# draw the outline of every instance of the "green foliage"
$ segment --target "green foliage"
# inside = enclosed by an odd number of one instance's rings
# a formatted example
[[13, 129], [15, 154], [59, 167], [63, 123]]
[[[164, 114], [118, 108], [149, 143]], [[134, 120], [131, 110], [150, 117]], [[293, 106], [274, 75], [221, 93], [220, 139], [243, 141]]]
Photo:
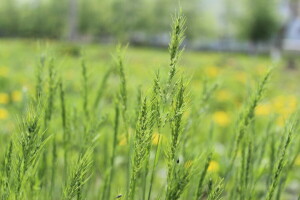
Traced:
[[246, 4], [246, 16], [243, 21], [243, 26], [241, 26], [243, 36], [247, 38], [254, 43], [256, 43], [265, 41], [269, 41], [279, 28], [279, 17], [276, 10], [277, 0], [248, 0]]

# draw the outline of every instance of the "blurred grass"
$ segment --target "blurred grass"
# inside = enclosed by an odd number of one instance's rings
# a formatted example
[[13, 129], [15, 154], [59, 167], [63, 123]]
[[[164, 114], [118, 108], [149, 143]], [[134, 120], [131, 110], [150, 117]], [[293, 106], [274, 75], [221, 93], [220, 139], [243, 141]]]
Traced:
[[[190, 81], [191, 95], [197, 95], [201, 92], [204, 78], [209, 82], [215, 82], [220, 85], [215, 98], [214, 109], [219, 109], [225, 111], [235, 109], [244, 101], [248, 94], [248, 91], [269, 66], [277, 65], [268, 94], [269, 99], [265, 99], [267, 105], [273, 101], [282, 101], [283, 104], [288, 102], [297, 103], [296, 99], [299, 94], [298, 86], [299, 82], [297, 78], [299, 75], [299, 71], [290, 71], [284, 68], [284, 62], [274, 63], [266, 56], [252, 56], [240, 54], [200, 52], [193, 52], [185, 51], [182, 60], [180, 62], [185, 75]], [[0, 40], [0, 73], [1, 93], [9, 94], [11, 96], [15, 93], [26, 91], [33, 96], [34, 88], [35, 67], [38, 65], [40, 57], [54, 58], [56, 67], [61, 75], [66, 81], [66, 89], [76, 96], [80, 91], [80, 64], [82, 58], [87, 61], [87, 65], [90, 73], [91, 82], [94, 83], [102, 77], [107, 69], [113, 67], [112, 54], [115, 50], [115, 46], [109, 45], [87, 44], [80, 45], [54, 41], [44, 41], [22, 40], [18, 39], [16, 40]], [[129, 47], [126, 53], [126, 58], [125, 62], [128, 79], [128, 84], [129, 93], [136, 93], [136, 86], [141, 85], [146, 88], [151, 84], [154, 74], [158, 69], [164, 72], [168, 71], [168, 52], [164, 49], [158, 49]], [[115, 78], [111, 76], [110, 85], [111, 89], [116, 89], [117, 85]], [[262, 108], [262, 114], [266, 114], [269, 108], [268, 105]], [[2, 104], [1, 107], [8, 106]]]
[[[80, 84], [79, 80], [81, 71], [80, 67], [82, 57], [86, 60], [91, 76], [92, 82], [98, 80], [99, 76], [103, 76], [104, 72], [112, 66], [112, 54], [115, 50], [115, 46], [105, 45], [80, 45], [56, 42], [52, 41], [41, 41], [37, 42], [30, 40], [1, 40], [0, 53], [0, 70], [1, 92], [8, 93], [25, 89], [30, 93], [33, 92], [35, 72], [36, 65], [38, 65], [40, 57], [55, 58], [55, 65], [63, 77], [67, 79], [67, 88], [75, 92], [79, 92]], [[299, 95], [298, 84], [297, 78], [300, 72], [286, 70], [283, 63], [273, 63], [269, 58], [262, 56], [252, 56], [237, 54], [229, 54], [201, 52], [192, 52], [186, 51], [181, 61], [181, 65], [184, 69], [185, 76], [190, 79], [191, 90], [196, 93], [202, 90], [202, 81], [207, 78], [209, 82], [220, 82], [220, 88], [217, 94], [217, 101], [222, 101], [221, 107], [227, 104], [237, 104], [243, 101], [247, 94], [247, 88], [253, 87], [253, 83], [258, 80], [258, 77], [263, 74], [269, 66], [274, 65], [278, 66], [275, 72], [269, 92], [273, 96], [281, 94], [282, 96], [291, 95]], [[129, 47], [126, 53], [126, 71], [129, 81], [129, 90], [134, 90], [136, 86], [142, 84], [146, 88], [151, 82], [156, 70], [168, 71], [168, 54], [167, 50], [157, 49]], [[80, 52], [83, 52], [83, 57], [79, 56]], [[112, 85], [117, 85], [112, 79]]]

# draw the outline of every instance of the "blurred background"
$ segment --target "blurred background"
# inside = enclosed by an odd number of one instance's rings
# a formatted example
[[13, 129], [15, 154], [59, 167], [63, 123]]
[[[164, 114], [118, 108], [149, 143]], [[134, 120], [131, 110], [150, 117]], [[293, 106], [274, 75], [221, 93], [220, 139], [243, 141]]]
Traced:
[[246, 52], [255, 53], [269, 53], [276, 58], [282, 50], [291, 51], [298, 51], [300, 44], [299, 0], [186, 0], [181, 2], [172, 0], [1, 0], [0, 9], [0, 37], [9, 37], [44, 38], [83, 42], [100, 42], [104, 43], [127, 42], [134, 45], [165, 47], [169, 40], [170, 21], [171, 15], [180, 5], [187, 18], [187, 36], [185, 46], [190, 49], [201, 50]]

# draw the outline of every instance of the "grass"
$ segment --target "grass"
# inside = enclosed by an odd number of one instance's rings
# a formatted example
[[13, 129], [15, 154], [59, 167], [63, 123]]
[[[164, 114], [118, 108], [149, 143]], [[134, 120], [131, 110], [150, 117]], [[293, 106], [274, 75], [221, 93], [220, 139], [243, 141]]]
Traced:
[[[181, 12], [173, 17], [170, 43], [168, 51], [142, 48], [83, 45], [70, 44], [48, 41], [49, 46], [44, 48], [43, 43], [37, 49], [32, 41], [20, 40], [1, 40], [0, 56], [3, 66], [0, 66], [0, 135], [1, 169], [0, 194], [2, 199], [145, 199], [165, 199], [169, 200], [184, 199], [267, 199], [297, 199], [300, 186], [298, 169], [300, 165], [298, 123], [298, 100], [299, 94], [297, 81], [298, 71], [289, 71], [283, 68], [283, 62], [275, 63], [265, 57], [249, 57], [244, 55], [203, 53], [183, 51], [182, 45], [185, 29], [185, 18]], [[71, 53], [81, 48], [85, 50], [84, 58]], [[271, 74], [269, 65], [273, 65]]]

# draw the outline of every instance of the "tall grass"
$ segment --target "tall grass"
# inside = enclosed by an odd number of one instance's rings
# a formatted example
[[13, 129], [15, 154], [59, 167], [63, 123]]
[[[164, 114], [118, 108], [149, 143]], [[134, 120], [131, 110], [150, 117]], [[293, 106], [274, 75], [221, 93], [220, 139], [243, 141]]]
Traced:
[[[32, 94], [31, 100], [25, 113], [17, 113], [20, 118], [17, 122], [15, 133], [11, 136], [6, 133], [7, 140], [0, 141], [1, 151], [0, 196], [2, 200], [17, 199], [100, 199], [105, 200], [112, 199], [143, 200], [164, 199], [168, 200], [187, 199], [201, 200], [238, 199], [242, 200], [259, 199], [284, 199], [288, 196], [296, 197], [291, 190], [291, 180], [295, 181], [296, 170], [300, 149], [298, 132], [298, 113], [293, 117], [287, 119], [285, 129], [276, 124], [277, 115], [267, 120], [257, 117], [255, 113], [264, 96], [270, 95], [266, 91], [267, 84], [271, 82], [271, 70], [266, 73], [243, 105], [235, 126], [217, 126], [211, 119], [213, 110], [222, 108], [215, 105], [214, 98], [222, 84], [211, 83], [205, 76], [200, 89], [190, 90], [189, 82], [181, 72], [185, 68], [180, 68], [186, 27], [186, 18], [180, 10], [173, 18], [170, 37], [168, 66], [153, 73], [153, 82], [145, 72], [143, 78], [148, 78], [144, 85], [139, 86], [135, 80], [135, 76], [125, 63], [124, 55], [126, 48], [118, 46], [112, 67], [104, 70], [102, 75], [92, 73], [92, 67], [83, 59], [74, 59], [78, 65], [77, 75], [81, 77], [75, 86], [69, 79], [63, 76], [63, 67], [59, 72], [54, 60], [43, 56], [39, 61], [35, 76], [35, 90]], [[234, 140], [228, 141], [232, 135]]]

